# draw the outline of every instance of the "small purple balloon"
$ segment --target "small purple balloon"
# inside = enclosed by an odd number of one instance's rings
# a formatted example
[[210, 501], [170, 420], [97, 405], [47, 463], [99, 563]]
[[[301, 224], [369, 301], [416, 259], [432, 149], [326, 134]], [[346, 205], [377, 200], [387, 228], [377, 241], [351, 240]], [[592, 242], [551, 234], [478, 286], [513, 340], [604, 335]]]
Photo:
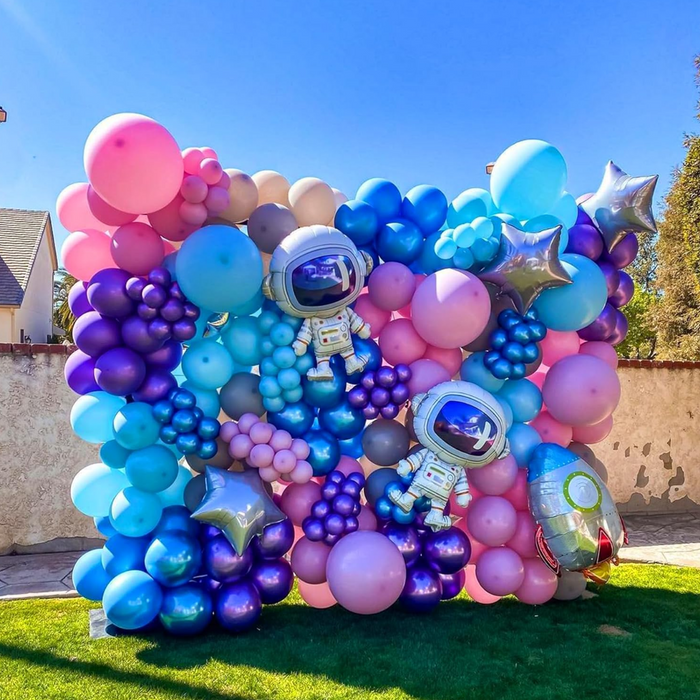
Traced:
[[148, 323], [137, 316], [131, 316], [122, 323], [121, 330], [124, 343], [129, 347], [143, 354], [148, 354], [160, 349], [164, 343], [163, 341], [153, 337], [148, 332]]
[[203, 522], [199, 534], [201, 542], [205, 542], [218, 536], [222, 535], [222, 531], [214, 526]]
[[369, 393], [363, 386], [355, 386], [349, 391], [347, 396], [350, 406], [357, 409], [365, 408], [369, 402]]
[[580, 254], [592, 260], [598, 260], [603, 251], [604, 243], [601, 235], [597, 229], [591, 224], [580, 224], [578, 223], [569, 229], [569, 236], [566, 253]]
[[611, 262], [604, 260], [598, 262], [598, 264], [605, 278], [606, 282], [608, 296], [612, 296], [619, 285], [620, 279], [619, 270]]
[[632, 263], [636, 257], [639, 249], [638, 239], [634, 233], [629, 233], [621, 240], [611, 253], [606, 253], [605, 259], [609, 260], [619, 269], [626, 267]]
[[171, 324], [163, 318], [156, 318], [148, 323], [148, 334], [152, 337], [164, 342], [168, 340], [172, 337]]
[[302, 530], [307, 538], [311, 541], [321, 541], [327, 534], [322, 520], [312, 516], [307, 516], [302, 522]]
[[340, 493], [340, 488], [339, 484], [334, 482], [327, 481], [321, 488], [321, 494], [323, 498], [329, 501], [331, 500]]
[[[584, 224], [588, 224], [592, 225], [592, 220], [585, 210], [584, 210], [579, 206], [576, 221], [576, 225]], [[585, 201], [590, 198], [593, 194], [587, 194], [580, 197], [577, 202], [579, 205]]]
[[464, 587], [466, 579], [466, 571], [463, 569], [454, 574], [445, 574], [437, 573], [442, 585], [442, 595], [441, 600], [449, 600], [456, 597]]
[[241, 632], [250, 628], [257, 622], [262, 610], [262, 602], [257, 588], [248, 579], [222, 585], [218, 590], [215, 603], [215, 616], [221, 626], [225, 629], [232, 632]]
[[611, 304], [607, 303], [599, 315], [592, 323], [577, 332], [580, 338], [587, 341], [604, 341], [609, 338], [615, 329], [617, 317], [617, 311]]
[[345, 518], [336, 513], [331, 513], [324, 519], [323, 524], [327, 533], [331, 535], [343, 535], [345, 528]]
[[311, 512], [312, 517], [321, 520], [331, 513], [331, 506], [328, 500], [321, 500], [317, 501], [312, 505]]
[[126, 283], [125, 287], [128, 295], [132, 300], [138, 302], [142, 301], [142, 294], [143, 290], [146, 285], [146, 281], [139, 277], [131, 277]]
[[199, 578], [194, 580], [201, 586], [211, 595], [215, 595], [222, 584], [218, 581], [208, 576], [203, 576]]
[[328, 534], [324, 537], [323, 541], [327, 546], [332, 547], [340, 540], [342, 535]]
[[395, 370], [391, 367], [384, 366], [379, 368], [375, 373], [375, 381], [378, 386], [385, 389], [389, 389], [394, 386], [397, 380], [397, 376]]
[[361, 486], [354, 480], [346, 479], [341, 486], [341, 492], [342, 494], [350, 496], [355, 502], [359, 501], [360, 496]]
[[143, 288], [142, 295], [143, 302], [153, 309], [158, 309], [165, 304], [169, 297], [165, 289], [161, 285], [149, 283]]
[[404, 525], [389, 521], [384, 530], [384, 534], [391, 540], [401, 553], [408, 568], [418, 560], [421, 555], [422, 549], [420, 538], [416, 529], [409, 525]]
[[186, 298], [179, 285], [176, 281], [170, 285], [169, 290], [170, 296], [184, 302]]
[[623, 270], [619, 270], [620, 281], [618, 287], [609, 299], [609, 303], [614, 307], [619, 308], [627, 304], [632, 299], [634, 292], [634, 282], [630, 275]]
[[394, 369], [395, 370], [398, 382], [406, 383], [410, 380], [412, 376], [412, 372], [409, 366], [405, 364], [400, 363], [395, 366]]
[[291, 547], [294, 541], [294, 527], [289, 517], [277, 523], [266, 526], [260, 536], [253, 539], [252, 544], [254, 552], [259, 558], [266, 559], [277, 559], [287, 553]]
[[291, 591], [294, 578], [291, 566], [285, 559], [280, 558], [275, 560], [263, 560], [255, 563], [250, 573], [250, 579], [257, 589], [263, 604], [276, 604], [285, 599]]
[[172, 326], [172, 337], [179, 341], [182, 342], [192, 339], [196, 334], [197, 330], [194, 321], [188, 318], [182, 318], [174, 323]]
[[345, 534], [349, 534], [358, 530], [359, 528], [359, 522], [358, 518], [354, 515], [350, 515], [345, 518]]
[[149, 306], [143, 302], [142, 302], [137, 305], [136, 311], [138, 316], [142, 319], [148, 321], [152, 320], [158, 317], [158, 310]]
[[96, 311], [90, 311], [77, 318], [73, 328], [73, 337], [78, 348], [95, 359], [105, 352], [122, 344], [119, 324], [114, 319], [103, 316]]
[[181, 301], [170, 297], [163, 305], [160, 309], [160, 316], [169, 322], [173, 323], [183, 318], [185, 313], [184, 306]]
[[163, 287], [168, 287], [171, 283], [172, 280], [170, 272], [164, 267], [157, 267], [152, 269], [148, 275], [148, 281], [153, 284], [161, 285]]
[[374, 420], [379, 416], [380, 410], [379, 408], [369, 403], [363, 410], [363, 416], [368, 420]]
[[200, 310], [197, 306], [190, 302], [186, 302], [183, 304], [184, 314], [185, 318], [195, 321], [200, 318]]
[[142, 383], [136, 391], [132, 392], [134, 400], [152, 404], [167, 397], [170, 391], [178, 387], [177, 381], [170, 371], [159, 368], [147, 366], [146, 376]]
[[399, 408], [395, 403], [390, 403], [380, 408], [380, 414], [382, 418], [386, 419], [391, 420], [397, 417], [399, 413]]
[[81, 395], [101, 390], [94, 377], [95, 359], [80, 350], [76, 350], [72, 354], [68, 356], [64, 369], [64, 373], [67, 384], [74, 392]]
[[117, 268], [108, 268], [97, 272], [90, 280], [87, 291], [88, 301], [97, 311], [106, 316], [117, 318], [125, 317], [133, 312], [134, 303], [126, 291], [126, 284], [130, 277], [129, 273]]
[[370, 393], [370, 402], [375, 406], [381, 408], [389, 403], [391, 399], [391, 395], [389, 390], [380, 386], [376, 386]]
[[368, 371], [363, 374], [360, 382], [361, 386], [368, 390], [374, 389], [375, 383], [375, 371]]
[[145, 355], [144, 359], [149, 366], [171, 371], [178, 367], [181, 361], [183, 352], [181, 344], [173, 340], [169, 340], [159, 349], [149, 354]]
[[607, 341], [608, 342], [615, 346], [621, 343], [625, 340], [628, 330], [628, 322], [624, 313], [619, 310], [617, 310], [615, 329]]
[[332, 507], [333, 511], [338, 514], [345, 517], [351, 516], [354, 510], [355, 500], [352, 496], [345, 493], [341, 493], [332, 500]]
[[102, 390], [115, 395], [124, 396], [131, 394], [140, 387], [146, 377], [146, 365], [141, 356], [131, 349], [124, 347], [118, 347], [107, 351], [98, 358], [95, 364], [95, 380]]
[[471, 547], [468, 537], [462, 530], [454, 526], [438, 532], [429, 532], [425, 538], [423, 545], [425, 559], [429, 566], [439, 573], [452, 574], [456, 573], [466, 565], [471, 555]]
[[70, 288], [68, 295], [68, 305], [73, 315], [77, 317], [94, 309], [88, 300], [87, 293], [87, 283], [79, 280]]
[[431, 612], [440, 602], [442, 595], [442, 585], [437, 572], [429, 568], [419, 565], [407, 569], [405, 586], [399, 598], [402, 605], [412, 612], [421, 613]]
[[220, 535], [206, 542], [203, 547], [203, 555], [204, 565], [208, 575], [217, 580], [223, 582], [237, 581], [249, 572], [253, 562], [253, 552], [249, 547], [239, 556], [225, 537]]
[[391, 402], [392, 402], [400, 406], [404, 404], [410, 397], [410, 392], [408, 386], [404, 383], [401, 382], [396, 384], [391, 391]]

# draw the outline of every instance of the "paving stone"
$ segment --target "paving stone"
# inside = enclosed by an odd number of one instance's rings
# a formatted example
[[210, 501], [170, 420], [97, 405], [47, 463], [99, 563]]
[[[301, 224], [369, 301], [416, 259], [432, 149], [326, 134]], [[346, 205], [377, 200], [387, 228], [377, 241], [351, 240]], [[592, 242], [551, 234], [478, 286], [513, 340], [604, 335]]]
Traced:
[[61, 553], [63, 554], [27, 555], [12, 556], [13, 563], [2, 572], [3, 579], [8, 585], [27, 584], [44, 581], [54, 581], [59, 582], [72, 571], [73, 566], [79, 557], [81, 553]]
[[32, 583], [8, 585], [0, 589], [0, 600], [31, 598], [73, 597], [77, 595], [75, 591], [71, 590], [60, 582], [41, 582], [37, 581]]

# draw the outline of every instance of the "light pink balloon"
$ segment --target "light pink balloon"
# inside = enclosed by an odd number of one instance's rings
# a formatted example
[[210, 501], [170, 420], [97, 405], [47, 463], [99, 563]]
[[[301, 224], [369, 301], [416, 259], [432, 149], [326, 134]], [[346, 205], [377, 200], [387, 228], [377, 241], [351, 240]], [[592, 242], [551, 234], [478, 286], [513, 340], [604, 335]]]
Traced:
[[187, 224], [198, 227], [201, 227], [206, 221], [208, 214], [206, 206], [202, 203], [193, 204], [187, 201], [185, 201], [180, 204], [179, 214], [182, 220]]
[[92, 187], [88, 186], [87, 195], [88, 206], [91, 212], [97, 219], [103, 223], [103, 226], [116, 227], [132, 222], [137, 218], [135, 214], [126, 213], [114, 208], [102, 199], [95, 191]]
[[142, 223], [133, 222], [120, 227], [113, 234], [111, 244], [112, 257], [117, 266], [135, 275], [145, 275], [162, 263], [164, 256], [163, 242], [160, 236], [152, 227]]
[[294, 483], [287, 487], [282, 495], [280, 507], [283, 512], [290, 518], [295, 525], [301, 525], [303, 519], [309, 515], [313, 503], [321, 498], [321, 489], [320, 485], [312, 481], [302, 484], [298, 483]]
[[405, 584], [406, 568], [403, 557], [398, 548], [386, 537], [378, 532], [362, 531], [358, 530], [342, 538], [332, 549], [326, 565], [327, 579], [331, 592], [341, 606], [350, 611], [359, 614], [376, 614], [390, 607], [399, 597]]
[[363, 292], [358, 299], [354, 309], [357, 314], [370, 325], [372, 338], [377, 338], [384, 327], [388, 324], [391, 319], [391, 312], [380, 309], [373, 304], [367, 292]]
[[229, 454], [236, 459], [241, 460], [247, 459], [254, 445], [254, 444], [248, 435], [240, 433], [232, 437], [229, 447]]
[[[398, 316], [409, 318], [411, 317], [411, 308], [412, 304], [409, 302], [397, 312]], [[416, 273], [414, 274], [415, 286], [416, 290], [427, 278], [426, 274]], [[415, 290], [414, 293], [415, 296]]]
[[217, 152], [213, 148], [209, 147], [201, 147], [199, 149], [202, 153], [204, 158], [210, 158], [215, 160], [219, 160]]
[[259, 469], [259, 475], [262, 480], [268, 483], [271, 483], [279, 479], [281, 475], [274, 467], [270, 466], [266, 466]]
[[92, 213], [89, 207], [87, 198], [89, 183], [74, 183], [63, 189], [56, 200], [56, 209], [60, 224], [70, 232], [85, 230], [96, 230], [103, 231], [110, 229]]
[[471, 564], [475, 564], [483, 552], [489, 549], [489, 546], [480, 543], [469, 531], [466, 520], [467, 519], [463, 518], [454, 525], [459, 529], [460, 529], [466, 534], [470, 541], [471, 549], [470, 557], [468, 563]]
[[194, 203], [202, 203], [208, 195], [209, 188], [206, 182], [198, 175], [187, 175], [183, 180], [180, 190], [180, 193], [187, 202]]
[[579, 354], [585, 354], [594, 356], [604, 361], [613, 369], [617, 369], [619, 361], [618, 356], [613, 346], [606, 342], [598, 341], [590, 341], [582, 343], [579, 349]]
[[574, 427], [572, 436], [574, 441], [586, 444], [595, 444], [601, 442], [606, 439], [611, 432], [613, 427], [613, 416], [611, 415], [598, 423], [590, 426], [584, 426]]
[[252, 425], [248, 433], [251, 439], [256, 445], [268, 443], [272, 437], [274, 430], [274, 428], [270, 423], [260, 421]]
[[427, 349], [427, 344], [416, 331], [411, 320], [402, 318], [390, 321], [379, 334], [379, 346], [383, 357], [390, 365], [409, 364], [423, 357]]
[[556, 574], [538, 557], [528, 558], [523, 560], [524, 568], [524, 580], [520, 587], [515, 591], [515, 595], [521, 602], [532, 605], [540, 605], [545, 603], [551, 599], [556, 592], [558, 583]]
[[224, 170], [219, 181], [215, 186], [222, 189], [228, 191], [231, 184], [231, 179], [228, 173]]
[[580, 340], [576, 331], [554, 331], [548, 329], [547, 333], [544, 339], [540, 344], [542, 355], [542, 363], [547, 366], [551, 367], [557, 361], [567, 356], [579, 353]]
[[230, 196], [227, 190], [217, 186], [212, 186], [209, 190], [204, 203], [208, 211], [211, 216], [217, 216], [226, 210], [230, 204]]
[[309, 584], [299, 579], [298, 584], [298, 588], [300, 596], [309, 606], [318, 609], [326, 609], [338, 604], [331, 592], [327, 582], [319, 584]]
[[269, 442], [270, 446], [277, 451], [288, 450], [292, 447], [292, 436], [285, 430], [278, 429], [273, 432]]
[[518, 472], [518, 467], [514, 455], [510, 454], [502, 459], [495, 460], [481, 468], [475, 469], [469, 469], [467, 473], [469, 484], [474, 486], [486, 495], [498, 496], [503, 494], [507, 491], [514, 485]]
[[572, 427], [555, 420], [547, 410], [542, 410], [535, 419], [532, 420], [529, 425], [537, 431], [544, 442], [557, 444], [563, 447], [568, 447], [572, 439], [573, 433]]
[[184, 171], [189, 174], [198, 174], [201, 161], [206, 157], [200, 148], [189, 147], [182, 151], [183, 162], [184, 166]]
[[253, 413], [244, 413], [240, 418], [238, 422], [238, 427], [241, 433], [248, 434], [253, 426], [261, 421], [260, 417]]
[[274, 454], [273, 465], [276, 470], [281, 474], [290, 474], [297, 465], [297, 458], [291, 450], [285, 449], [279, 451]]
[[111, 252], [111, 237], [106, 233], [100, 230], [88, 229], [84, 231], [75, 231], [66, 238], [61, 249], [61, 257], [64, 266], [69, 273], [81, 281], [89, 281], [94, 274], [102, 269], [115, 267]]
[[309, 457], [310, 453], [310, 448], [308, 444], [305, 440], [298, 438], [292, 440], [290, 449], [292, 450], [298, 459], [305, 460]]
[[550, 368], [542, 390], [543, 399], [551, 415], [557, 420], [567, 425], [576, 426], [594, 425], [612, 414], [619, 402], [621, 390], [620, 383], [615, 370], [599, 358], [584, 354], [565, 357]]
[[356, 460], [346, 455], [342, 455], [335, 469], [336, 470], [342, 472], [346, 477], [353, 473], [358, 472], [364, 476], [364, 470], [361, 464]]
[[230, 443], [233, 438], [240, 433], [240, 432], [236, 423], [232, 421], [226, 421], [221, 425], [220, 434], [221, 439], [226, 442]]
[[475, 340], [483, 331], [489, 321], [491, 305], [488, 291], [482, 282], [473, 274], [460, 270], [447, 268], [432, 274], [417, 288], [412, 301], [412, 319], [417, 332], [427, 343], [442, 348], [459, 348]]
[[304, 484], [310, 481], [313, 476], [313, 468], [306, 460], [298, 460], [295, 467], [289, 475], [290, 479], [297, 484]]
[[366, 505], [362, 505], [358, 516], [359, 530], [376, 531], [378, 523], [376, 517], [370, 508]]
[[272, 465], [275, 454], [274, 450], [268, 444], [255, 444], [251, 450], [248, 460], [251, 466], [261, 468], [268, 467]]
[[154, 212], [166, 206], [178, 193], [184, 173], [183, 159], [175, 139], [162, 125], [147, 117], [136, 114], [118, 114], [107, 118], [98, 124], [89, 135], [84, 149], [84, 164], [89, 182], [102, 199], [120, 211], [138, 214]]
[[517, 522], [515, 535], [505, 544], [523, 558], [529, 558], [538, 556], [535, 544], [536, 524], [531, 514], [527, 511], [517, 511]]
[[467, 526], [469, 530], [478, 541], [492, 547], [503, 545], [515, 534], [517, 522], [516, 510], [508, 500], [499, 496], [485, 496], [474, 501], [467, 510]]
[[185, 201], [183, 197], [178, 193], [174, 199], [162, 209], [148, 215], [148, 221], [153, 228], [164, 238], [173, 241], [184, 241], [189, 235], [195, 231], [198, 227], [185, 222], [180, 215], [180, 208]]
[[502, 597], [493, 595], [484, 590], [478, 580], [476, 574], [476, 566], [471, 563], [466, 566], [465, 572], [466, 576], [464, 589], [472, 600], [480, 604], [492, 604], [498, 602]]
[[410, 364], [412, 375], [408, 383], [410, 395], [413, 396], [418, 393], [422, 393], [442, 382], [449, 381], [451, 377], [448, 371], [439, 363], [429, 359], [420, 359]]
[[[326, 569], [331, 549], [322, 542], [314, 542], [303, 536], [294, 546], [291, 553], [290, 560], [293, 571], [300, 580], [312, 584], [320, 584], [326, 582], [327, 578]], [[287, 490], [295, 486], [291, 485]], [[284, 493], [282, 499], [284, 500]]]
[[520, 556], [509, 547], [495, 547], [484, 552], [480, 557], [476, 565], [476, 578], [483, 589], [493, 595], [504, 596], [514, 593], [522, 584], [524, 580], [524, 565]]
[[518, 471], [515, 482], [512, 488], [501, 495], [508, 500], [514, 507], [516, 511], [525, 510], [529, 511], [528, 495], [527, 488], [527, 468], [518, 469]]
[[388, 311], [396, 311], [411, 302], [416, 286], [414, 275], [406, 265], [398, 262], [385, 262], [376, 269], [369, 278], [368, 289], [370, 299], [378, 308]]
[[451, 377], [456, 375], [460, 370], [462, 362], [462, 351], [458, 348], [448, 349], [438, 348], [434, 346], [428, 345], [427, 349], [423, 357], [425, 359], [431, 359], [441, 364], [449, 373]]
[[223, 172], [223, 169], [219, 161], [213, 158], [205, 158], [200, 164], [199, 171], [199, 175], [207, 185], [216, 185], [219, 181]]

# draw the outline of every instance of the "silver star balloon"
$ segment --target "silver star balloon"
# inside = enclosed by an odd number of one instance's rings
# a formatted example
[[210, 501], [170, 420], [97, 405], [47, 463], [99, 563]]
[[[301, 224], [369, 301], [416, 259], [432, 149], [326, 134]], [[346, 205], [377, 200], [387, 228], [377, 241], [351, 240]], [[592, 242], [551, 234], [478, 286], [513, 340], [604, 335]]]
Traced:
[[528, 310], [542, 291], [572, 283], [571, 279], [561, 263], [558, 253], [562, 227], [559, 226], [536, 233], [525, 232], [507, 223], [503, 223], [499, 251], [494, 259], [478, 276], [481, 280], [490, 282], [498, 287], [500, 296], [506, 295], [510, 296], [519, 312], [524, 313]]
[[220, 528], [239, 556], [244, 552], [254, 537], [261, 534], [266, 526], [284, 520], [286, 516], [275, 504], [267, 493], [257, 471], [231, 472], [206, 466], [206, 493], [200, 505], [192, 514], [192, 518]]
[[656, 225], [652, 211], [653, 197], [658, 175], [652, 176], [631, 177], [611, 161], [606, 166], [603, 179], [596, 193], [579, 205], [586, 212], [603, 236], [608, 252], [612, 252], [617, 245], [628, 233], [645, 232], [656, 232]]

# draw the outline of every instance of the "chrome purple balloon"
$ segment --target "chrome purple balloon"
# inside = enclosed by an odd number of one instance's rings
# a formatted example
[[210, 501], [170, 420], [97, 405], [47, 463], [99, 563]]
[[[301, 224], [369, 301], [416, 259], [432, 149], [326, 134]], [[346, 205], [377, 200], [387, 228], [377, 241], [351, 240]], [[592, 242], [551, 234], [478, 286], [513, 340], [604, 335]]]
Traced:
[[122, 323], [121, 330], [123, 340], [126, 345], [134, 350], [143, 354], [148, 354], [160, 349], [163, 345], [164, 341], [158, 339], [151, 336], [148, 331], [148, 323], [137, 316], [131, 316]]
[[126, 283], [130, 278], [130, 274], [120, 269], [114, 268], [107, 268], [95, 273], [88, 284], [87, 297], [90, 304], [101, 314], [112, 317], [125, 317], [132, 313], [134, 308], [134, 303], [126, 291]]
[[421, 613], [431, 612], [440, 602], [442, 595], [442, 584], [436, 571], [421, 565], [417, 565], [407, 569], [405, 586], [399, 598], [402, 605], [412, 612]]
[[634, 282], [630, 275], [623, 270], [619, 271], [620, 280], [617, 288], [613, 294], [609, 297], [609, 303], [616, 308], [619, 308], [629, 303], [633, 296], [635, 287]]
[[103, 316], [96, 311], [90, 311], [77, 318], [73, 328], [73, 337], [78, 348], [89, 356], [96, 358], [108, 350], [120, 346], [122, 337], [119, 325], [114, 319]]
[[467, 535], [461, 530], [454, 526], [437, 532], [428, 531], [423, 542], [423, 551], [425, 559], [431, 568], [440, 573], [453, 574], [457, 572], [467, 564], [471, 554], [471, 546]]
[[587, 341], [603, 341], [609, 338], [614, 331], [617, 319], [617, 310], [608, 302], [593, 323], [578, 331], [579, 337]]
[[457, 596], [463, 588], [466, 580], [466, 571], [463, 569], [454, 574], [438, 574], [438, 576], [442, 585], [442, 600], [448, 600]]
[[183, 354], [182, 345], [176, 341], [170, 340], [165, 343], [161, 348], [151, 353], [147, 354], [144, 358], [147, 364], [151, 367], [172, 371], [179, 366]]
[[148, 275], [148, 280], [150, 283], [160, 285], [167, 288], [171, 283], [171, 273], [164, 267], [156, 267], [151, 270]]
[[255, 554], [262, 559], [277, 559], [287, 553], [291, 547], [294, 541], [294, 528], [290, 518], [287, 518], [277, 523], [266, 526], [262, 534], [258, 537], [253, 539], [252, 546]]
[[625, 340], [628, 330], [628, 321], [624, 313], [618, 310], [617, 309], [616, 323], [615, 328], [611, 336], [606, 340], [614, 346], [620, 344]]
[[409, 525], [402, 525], [389, 521], [382, 532], [392, 541], [402, 554], [407, 567], [412, 565], [417, 562], [422, 552], [422, 548], [420, 538], [416, 529]]
[[78, 317], [89, 311], [94, 310], [87, 297], [87, 283], [83, 281], [78, 280], [71, 288], [68, 295], [68, 305], [74, 316]]
[[174, 376], [167, 370], [155, 367], [147, 367], [146, 376], [138, 390], [132, 393], [133, 397], [136, 401], [140, 401], [152, 404], [162, 399], [166, 398], [170, 391], [177, 388], [178, 384]]
[[229, 632], [241, 632], [250, 628], [257, 622], [262, 610], [262, 603], [260, 595], [256, 587], [248, 579], [222, 585], [218, 590], [215, 603], [215, 616], [221, 626]]
[[262, 604], [276, 604], [285, 599], [291, 591], [294, 577], [290, 565], [284, 558], [273, 560], [263, 560], [255, 563], [250, 573], [249, 577], [259, 592]]
[[605, 259], [612, 261], [615, 266], [619, 269], [626, 267], [631, 264], [636, 257], [639, 246], [637, 236], [633, 233], [629, 233], [619, 242], [612, 252], [605, 255]]
[[604, 244], [602, 237], [598, 230], [592, 224], [580, 224], [578, 223], [569, 229], [569, 239], [565, 253], [580, 254], [596, 262], [603, 252]]
[[620, 280], [620, 276], [618, 268], [611, 262], [604, 260], [598, 262], [598, 264], [605, 278], [608, 296], [612, 296], [618, 287]]
[[107, 351], [98, 358], [95, 364], [95, 380], [102, 390], [115, 395], [126, 396], [136, 391], [141, 385], [146, 376], [146, 364], [140, 355], [131, 349], [123, 347], [118, 347]]
[[99, 386], [95, 380], [94, 374], [95, 364], [95, 359], [80, 350], [77, 350], [67, 357], [64, 369], [64, 376], [69, 387], [76, 393], [81, 395], [100, 390]]
[[237, 555], [233, 547], [224, 536], [220, 535], [206, 542], [203, 547], [204, 566], [209, 576], [221, 582], [230, 582], [239, 580], [249, 572], [253, 563], [253, 554], [251, 549], [247, 548], [241, 556]]

